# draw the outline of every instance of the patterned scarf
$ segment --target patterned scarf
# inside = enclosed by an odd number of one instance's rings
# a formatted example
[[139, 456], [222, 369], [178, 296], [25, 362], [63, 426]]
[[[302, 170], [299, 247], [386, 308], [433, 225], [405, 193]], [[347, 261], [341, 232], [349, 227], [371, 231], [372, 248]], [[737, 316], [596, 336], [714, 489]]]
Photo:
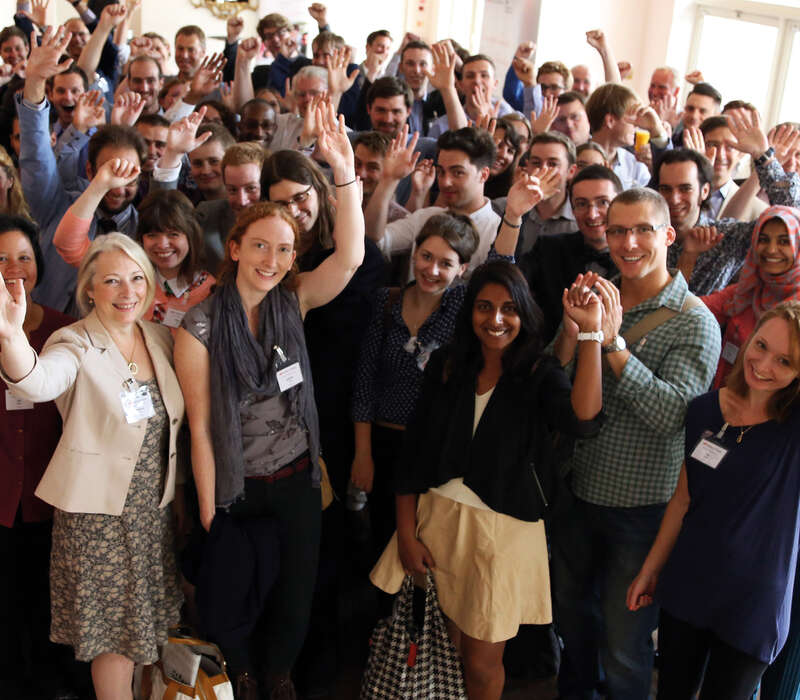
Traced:
[[[725, 312], [730, 317], [738, 315], [751, 306], [757, 319], [766, 311], [786, 300], [800, 300], [800, 263], [797, 256], [800, 251], [800, 209], [783, 206], [771, 206], [763, 212], [757, 221], [752, 234], [751, 243], [736, 286], [736, 292], [726, 305]], [[777, 275], [762, 272], [759, 266], [759, 256], [756, 249], [760, 233], [766, 223], [773, 219], [780, 219], [784, 224], [788, 232], [794, 257], [794, 265], [787, 271]]]

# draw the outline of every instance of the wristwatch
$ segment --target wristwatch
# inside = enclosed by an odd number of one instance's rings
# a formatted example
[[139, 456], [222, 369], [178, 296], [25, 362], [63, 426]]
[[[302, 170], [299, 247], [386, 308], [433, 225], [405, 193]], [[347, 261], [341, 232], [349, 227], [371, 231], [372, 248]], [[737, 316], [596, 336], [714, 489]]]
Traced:
[[586, 332], [579, 332], [577, 335], [577, 341], [595, 341], [601, 343], [601, 345], [604, 340], [604, 335], [602, 330], [598, 331]]
[[754, 160], [755, 164], [758, 166], [764, 165], [768, 160], [774, 156], [775, 152], [774, 148], [771, 145], [764, 153]]
[[620, 335], [616, 335], [611, 341], [609, 345], [602, 347], [602, 351], [604, 354], [608, 354], [625, 350], [627, 346], [624, 338]]

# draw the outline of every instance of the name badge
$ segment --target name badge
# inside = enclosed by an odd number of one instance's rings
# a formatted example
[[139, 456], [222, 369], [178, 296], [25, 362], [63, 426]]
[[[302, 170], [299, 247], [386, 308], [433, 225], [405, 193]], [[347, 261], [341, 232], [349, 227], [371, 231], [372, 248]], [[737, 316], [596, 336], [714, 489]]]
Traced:
[[690, 456], [705, 465], [711, 468], [716, 469], [728, 452], [728, 449], [708, 438], [701, 438], [692, 452]]
[[139, 387], [131, 390], [126, 390], [120, 393], [120, 399], [125, 417], [128, 424], [132, 424], [154, 416], [155, 414], [152, 398], [146, 385], [143, 385]]
[[15, 396], [7, 389], [5, 393], [5, 406], [7, 411], [29, 410], [34, 408], [34, 402], [21, 398]]
[[173, 328], [179, 328], [186, 311], [185, 310], [177, 309], [172, 307], [168, 307], [163, 319], [163, 325]]
[[278, 370], [276, 375], [280, 391], [284, 392], [293, 387], [299, 384], [303, 381], [302, 373], [299, 362], [294, 362], [279, 370]]
[[739, 347], [734, 344], [730, 342], [726, 342], [722, 352], [722, 358], [730, 364], [734, 364], [738, 355]]

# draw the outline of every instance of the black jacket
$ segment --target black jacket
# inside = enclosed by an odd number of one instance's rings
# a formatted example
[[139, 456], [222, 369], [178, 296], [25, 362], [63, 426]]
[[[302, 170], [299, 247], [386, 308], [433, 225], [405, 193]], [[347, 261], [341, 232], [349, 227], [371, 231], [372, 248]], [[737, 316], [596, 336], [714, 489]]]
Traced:
[[603, 414], [590, 421], [578, 421], [571, 406], [569, 379], [555, 358], [543, 355], [529, 376], [519, 380], [503, 374], [486, 406], [473, 438], [472, 433], [475, 398], [475, 382], [442, 381], [447, 349], [440, 349], [433, 354], [426, 368], [422, 388], [415, 413], [407, 427], [403, 451], [395, 470], [395, 489], [400, 494], [421, 493], [459, 476], [493, 510], [526, 521], [535, 521], [548, 515], [551, 497], [558, 488], [558, 464], [564, 450], [558, 437], [590, 437], [599, 431]]

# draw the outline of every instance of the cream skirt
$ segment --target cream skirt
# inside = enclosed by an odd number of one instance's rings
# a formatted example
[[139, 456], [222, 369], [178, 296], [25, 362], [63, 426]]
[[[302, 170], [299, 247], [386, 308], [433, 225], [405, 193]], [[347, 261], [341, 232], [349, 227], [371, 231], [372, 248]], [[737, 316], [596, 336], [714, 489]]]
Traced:
[[[466, 635], [483, 641], [499, 642], [515, 637], [519, 624], [546, 624], [552, 622], [548, 559], [544, 521], [527, 522], [490, 510], [473, 507], [429, 491], [419, 497], [417, 509], [417, 535], [430, 551], [435, 561], [433, 573], [442, 610]], [[392, 595], [400, 589], [404, 576], [395, 533], [370, 575], [373, 584]]]

